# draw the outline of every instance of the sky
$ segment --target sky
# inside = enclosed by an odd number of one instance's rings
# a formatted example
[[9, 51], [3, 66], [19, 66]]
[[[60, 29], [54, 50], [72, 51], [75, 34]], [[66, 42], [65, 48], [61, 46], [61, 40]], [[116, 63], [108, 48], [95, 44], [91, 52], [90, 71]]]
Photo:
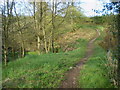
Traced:
[[[81, 3], [80, 8], [81, 6], [82, 10], [86, 16], [90, 17], [92, 16], [99, 15], [103, 15], [101, 14], [95, 13], [94, 10], [100, 10], [98, 9], [102, 10], [103, 6], [103, 2], [106, 3], [107, 1], [107, 3], [111, 1], [107, 0], [74, 0], [72, 1], [77, 2], [80, 1]], [[70, 1], [72, 0], [61, 0], [64, 1]], [[53, 0], [49, 0], [47, 1], [51, 1]], [[40, 0], [36, 0], [38, 1]], [[33, 0], [31, 0], [31, 1], [32, 1]]]
[[94, 10], [101, 10], [103, 7], [103, 3], [106, 3], [107, 2], [108, 4], [109, 0], [100, 0], [102, 1], [96, 0], [82, 0], [80, 1], [84, 3], [82, 4], [81, 5], [81, 6], [83, 9], [85, 15], [89, 17], [91, 16], [100, 15], [102, 14], [98, 14], [93, 11]]
[[[95, 15], [101, 15], [101, 14], [98, 14], [94, 12], [94, 10], [98, 10], [103, 8], [103, 1], [105, 3], [105, 2], [109, 2], [109, 0], [74, 0], [75, 2], [80, 1], [81, 2], [81, 5], [80, 6], [82, 8], [82, 10], [84, 12], [85, 15], [89, 17], [91, 17], [91, 16], [95, 16]], [[27, 5], [22, 6], [22, 7], [18, 5], [18, 6], [17, 6], [18, 8], [17, 8], [17, 11], [24, 10], [23, 12], [25, 12], [27, 13], [26, 11], [29, 11], [27, 10], [25, 11], [25, 9], [22, 8], [26, 8], [25, 6], [27, 6]], [[24, 1], [32, 1], [32, 0], [24, 0]], [[20, 0], [15, 0], [15, 1], [20, 1]], [[52, 1], [52, 0], [49, 0], [49, 1]], [[39, 0], [36, 0], [39, 1]], [[62, 1], [65, 1], [65, 0]], [[1, 0], [0, 0], [1, 1]], [[2, 1], [3, 1], [3, 0]], [[22, 0], [21, 1], [22, 1]], [[68, 0], [67, 0], [68, 1]]]

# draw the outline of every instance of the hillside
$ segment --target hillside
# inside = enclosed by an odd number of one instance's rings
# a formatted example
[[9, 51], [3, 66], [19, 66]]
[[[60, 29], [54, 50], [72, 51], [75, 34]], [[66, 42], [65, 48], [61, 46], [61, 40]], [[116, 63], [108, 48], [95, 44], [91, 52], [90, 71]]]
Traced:
[[[63, 43], [69, 47], [67, 50], [67, 52], [51, 53], [39, 55], [31, 54], [21, 59], [19, 59], [15, 61], [9, 62], [7, 67], [4, 67], [3, 65], [3, 87], [10, 88], [51, 88], [51, 87], [55, 88], [59, 87], [61, 82], [65, 80], [65, 72], [66, 72], [72, 69], [85, 55], [85, 53], [87, 49], [87, 45], [90, 40], [96, 37], [96, 33], [97, 33], [95, 29], [87, 28], [89, 29], [84, 29], [80, 28], [82, 29], [77, 30], [74, 32], [69, 32], [65, 33], [62, 37], [58, 39], [58, 43]], [[101, 82], [104, 84], [107, 80], [108, 83], [107, 79], [105, 82]], [[69, 48], [72, 48], [72, 50], [69, 50]], [[96, 63], [95, 63], [93, 64], [98, 64]], [[104, 76], [103, 79], [105, 78]]]
[[[0, 3], [1, 23], [2, 21], [1, 27], [2, 33], [1, 42], [2, 40], [1, 51], [1, 58], [2, 62], [0, 64], [0, 69], [2, 68], [0, 75], [0, 83], [2, 83], [2, 88], [8, 89], [11, 88], [116, 88], [120, 86], [120, 53], [119, 55], [120, 49], [120, 44], [119, 46], [120, 38], [120, 29], [119, 25], [120, 21], [120, 16], [117, 12], [117, 10], [120, 11], [118, 7], [120, 6], [118, 2], [105, 3], [100, 0], [94, 0], [99, 3], [102, 8], [97, 9], [99, 5], [95, 3], [90, 4], [91, 1], [89, 2], [85, 0], [81, 1], [82, 0], [72, 0], [64, 2], [60, 0], [53, 0], [50, 2], [47, 0], [40, 1], [42, 0], [35, 1], [37, 0], [26, 0], [28, 1], [22, 0], [18, 1], [12, 0], [4, 0]], [[89, 8], [83, 8], [87, 6]], [[97, 6], [96, 8], [93, 6]]]

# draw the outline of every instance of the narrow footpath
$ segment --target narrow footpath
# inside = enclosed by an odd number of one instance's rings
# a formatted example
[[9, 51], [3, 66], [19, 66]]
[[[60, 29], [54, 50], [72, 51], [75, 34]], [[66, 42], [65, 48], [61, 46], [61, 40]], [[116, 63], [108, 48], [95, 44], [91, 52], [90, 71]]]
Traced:
[[93, 56], [94, 49], [93, 51], [94, 47], [94, 42], [99, 35], [100, 37], [100, 34], [98, 30], [96, 30], [96, 34], [97, 33], [95, 37], [91, 40], [89, 42], [87, 48], [86, 53], [84, 57], [84, 58], [81, 59], [80, 62], [77, 63], [75, 67], [74, 67], [70, 70], [67, 72], [66, 72], [65, 76], [65, 80], [61, 83], [60, 88], [77, 88], [78, 86], [78, 82], [77, 84], [78, 80], [77, 82], [80, 72], [80, 71], [82, 67], [89, 58], [92, 54]]

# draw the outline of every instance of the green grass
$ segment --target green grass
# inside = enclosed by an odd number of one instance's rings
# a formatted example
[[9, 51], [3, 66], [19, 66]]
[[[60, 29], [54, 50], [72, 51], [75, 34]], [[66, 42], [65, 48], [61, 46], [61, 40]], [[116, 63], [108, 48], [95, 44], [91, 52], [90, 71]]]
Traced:
[[105, 27], [99, 26], [98, 25], [98, 29], [100, 33], [100, 36], [95, 40], [99, 41], [103, 40], [106, 34], [105, 29], [104, 31]]
[[107, 63], [106, 56], [105, 58], [106, 52], [102, 49], [100, 48], [102, 47], [96, 46], [96, 48], [94, 50], [94, 54], [86, 63], [80, 72], [79, 81], [79, 87], [82, 88], [113, 88], [113, 87], [110, 82], [110, 79], [108, 77], [108, 71], [106, 67], [105, 68], [105, 63]]
[[[3, 87], [10, 88], [56, 88], [60, 86], [61, 81], [65, 79], [64, 76], [65, 72], [67, 71], [77, 63], [80, 59], [84, 57], [86, 48], [88, 41], [83, 39], [79, 39], [75, 42], [79, 42], [77, 43], [71, 43], [70, 46], [73, 47], [78, 48], [72, 51], [56, 53], [52, 53], [37, 55], [37, 53], [35, 52], [29, 52], [27, 56], [25, 58], [19, 59], [15, 61], [9, 62], [7, 67], [3, 66], [2, 78], [3, 80]], [[105, 55], [106, 55], [106, 52], [98, 46], [96, 44], [96, 46], [94, 50], [94, 54], [86, 63], [83, 67], [80, 73], [79, 82], [79, 87], [82, 88], [113, 88], [108, 77], [107, 72], [108, 72], [105, 66], [105, 63], [107, 63]], [[103, 35], [102, 27], [100, 26], [92, 26], [90, 25], [86, 26], [81, 25], [82, 28], [87, 28], [100, 29], [101, 34]], [[103, 37], [101, 36], [96, 40], [99, 41], [103, 39]]]
[[76, 26], [77, 28], [88, 29], [101, 29], [102, 26], [98, 25], [86, 24], [77, 24]]
[[52, 88], [52, 87], [54, 88], [59, 87], [59, 86], [61, 82], [64, 78], [64, 73], [77, 63], [80, 59], [81, 58], [84, 56], [86, 48], [87, 42], [88, 41], [80, 39], [75, 42], [79, 42], [77, 45], [76, 43], [74, 47], [76, 47], [78, 48], [73, 51], [72, 51], [64, 53], [63, 52], [59, 53], [53, 53], [38, 55], [33, 54], [33, 53], [25, 57], [26, 58], [19, 59], [15, 61], [9, 62], [7, 67], [4, 67], [3, 65], [3, 70], [2, 74], [3, 78], [3, 87], [13, 88], [17, 87], [15, 88]]
[[29, 55], [38, 55], [38, 52], [30, 52], [26, 53]]

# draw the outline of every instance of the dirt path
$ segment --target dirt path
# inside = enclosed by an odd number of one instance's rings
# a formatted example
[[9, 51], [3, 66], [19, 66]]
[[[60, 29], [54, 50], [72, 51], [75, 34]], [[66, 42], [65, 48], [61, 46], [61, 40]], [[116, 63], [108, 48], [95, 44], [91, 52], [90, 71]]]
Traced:
[[83, 65], [93, 53], [94, 43], [94, 42], [96, 39], [100, 34], [97, 29], [97, 33], [95, 38], [90, 41], [89, 42], [87, 48], [86, 55], [85, 53], [84, 59], [83, 57], [77, 65], [76, 63], [76, 66], [65, 74], [66, 80], [63, 81], [60, 87], [61, 88], [77, 88], [77, 80], [79, 79], [77, 79], [80, 73], [80, 71]]

